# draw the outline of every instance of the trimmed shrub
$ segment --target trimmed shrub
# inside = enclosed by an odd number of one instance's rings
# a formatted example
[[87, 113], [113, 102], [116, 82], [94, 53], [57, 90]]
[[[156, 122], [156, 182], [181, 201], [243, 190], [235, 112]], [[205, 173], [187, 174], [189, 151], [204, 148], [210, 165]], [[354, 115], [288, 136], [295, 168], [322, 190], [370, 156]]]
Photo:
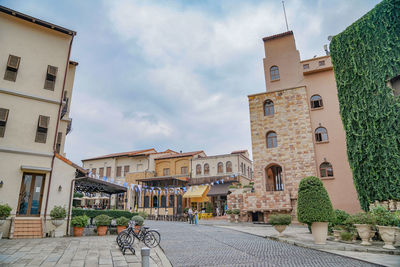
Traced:
[[83, 216], [77, 216], [72, 218], [71, 222], [71, 226], [76, 227], [85, 227], [89, 224], [88, 219], [89, 221], [89, 217], [85, 215], [81, 215]]
[[12, 208], [7, 204], [3, 204], [5, 205], [0, 205], [0, 219], [6, 219], [9, 215], [10, 217], [10, 215]]
[[225, 211], [225, 213], [230, 215], [231, 213], [232, 215], [232, 210], [228, 209]]
[[290, 225], [292, 220], [291, 215], [287, 214], [274, 214], [269, 216], [269, 224], [274, 225]]
[[251, 188], [252, 190], [253, 186], [251, 185], [244, 185], [243, 188]]
[[135, 220], [135, 225], [137, 225], [142, 226], [144, 222], [144, 218], [142, 216], [136, 215], [137, 216], [133, 216], [132, 219], [134, 222]]
[[378, 206], [373, 209], [372, 209], [371, 213], [376, 223], [376, 225], [385, 226], [398, 226], [400, 222], [398, 216], [396, 216], [396, 213], [393, 213], [386, 209], [385, 207], [378, 205]]
[[350, 232], [344, 231], [340, 233], [340, 235], [341, 239], [345, 241], [349, 241], [353, 240], [354, 236], [354, 234]]
[[131, 221], [127, 218], [125, 217], [120, 217], [116, 219], [116, 225], [119, 226], [125, 226], [127, 227], [129, 225], [129, 221]]
[[240, 209], [234, 209], [232, 212], [233, 214], [238, 215], [240, 214]]
[[85, 195], [83, 193], [75, 192], [73, 195], [74, 198], [81, 198]]
[[348, 213], [342, 210], [338, 209], [337, 209], [335, 210], [334, 211], [334, 220], [333, 218], [332, 222], [329, 222], [328, 227], [328, 229], [330, 233], [334, 230], [338, 230], [334, 227], [338, 225], [343, 225], [343, 224], [348, 217], [349, 219], [350, 215]]
[[125, 217], [129, 219], [133, 216], [138, 215], [138, 213], [132, 213], [128, 211], [122, 210], [95, 210], [87, 209], [89, 210], [84, 210], [81, 208], [73, 208], [72, 211], [72, 217], [86, 215], [90, 218], [94, 218], [98, 216], [99, 215], [104, 214], [109, 216], [115, 219], [121, 217], [121, 216]]
[[66, 209], [64, 207], [60, 206], [53, 206], [55, 207], [51, 210], [50, 215], [51, 219], [65, 219], [67, 214]]
[[109, 226], [111, 223], [112, 218], [110, 216], [103, 214], [99, 215], [95, 217], [95, 222], [96, 226]]
[[375, 223], [375, 218], [369, 213], [361, 212], [351, 216], [351, 220], [353, 224], [363, 224], [374, 225]]
[[309, 176], [301, 180], [299, 187], [298, 194], [297, 213], [297, 217], [300, 222], [307, 224], [311, 224], [315, 222], [329, 222], [334, 219], [334, 215], [332, 205], [328, 194], [326, 190], [323, 185], [322, 181], [318, 178], [313, 176]]
[[145, 219], [149, 216], [148, 215], [146, 212], [142, 211], [141, 211], [137, 214], [134, 213], [133, 215], [135, 215], [133, 216], [137, 215], [141, 216], [144, 220]]

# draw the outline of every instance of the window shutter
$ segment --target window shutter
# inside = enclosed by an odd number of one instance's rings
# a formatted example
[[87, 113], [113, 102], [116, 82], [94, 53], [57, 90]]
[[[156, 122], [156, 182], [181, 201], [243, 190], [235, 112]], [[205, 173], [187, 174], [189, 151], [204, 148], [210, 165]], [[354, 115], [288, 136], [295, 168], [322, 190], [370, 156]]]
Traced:
[[7, 67], [17, 70], [19, 67], [20, 59], [21, 58], [16, 56], [10, 55], [9, 56], [7, 66]]
[[8, 109], [0, 108], [0, 121], [2, 122], [6, 122], [8, 117], [9, 110]]
[[16, 81], [17, 73], [18, 72], [14, 71], [6, 70], [4, 78], [4, 80], [13, 81], [15, 82]]
[[36, 135], [35, 142], [42, 143], [46, 143], [47, 135], [47, 133], [40, 132], [36, 132]]
[[58, 68], [53, 66], [48, 65], [47, 73], [50, 75], [55, 77], [57, 74]]
[[44, 128], [48, 128], [49, 121], [50, 117], [41, 115], [39, 117], [39, 127]]

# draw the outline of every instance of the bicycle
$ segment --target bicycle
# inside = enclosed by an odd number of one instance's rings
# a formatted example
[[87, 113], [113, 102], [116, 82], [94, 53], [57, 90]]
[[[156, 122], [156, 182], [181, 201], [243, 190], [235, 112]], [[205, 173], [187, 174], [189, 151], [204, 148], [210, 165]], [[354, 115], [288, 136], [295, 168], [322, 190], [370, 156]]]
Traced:
[[135, 253], [133, 247], [132, 248], [135, 238], [144, 243], [148, 248], [153, 248], [159, 245], [161, 238], [159, 233], [155, 230], [149, 230], [149, 227], [141, 227], [138, 233], [135, 232], [134, 225], [135, 225], [134, 221], [130, 221], [128, 228], [124, 230], [118, 235], [116, 240], [118, 244], [123, 251], [124, 255], [126, 249], [130, 249], [134, 255]]

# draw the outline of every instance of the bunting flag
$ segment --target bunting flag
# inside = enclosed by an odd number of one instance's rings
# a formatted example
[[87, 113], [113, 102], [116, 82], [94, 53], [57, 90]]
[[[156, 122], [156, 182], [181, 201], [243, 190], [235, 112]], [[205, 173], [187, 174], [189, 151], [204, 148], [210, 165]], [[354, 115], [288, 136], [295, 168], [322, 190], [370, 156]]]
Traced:
[[110, 182], [113, 183], [114, 181], [114, 179], [112, 178], [110, 178]]
[[216, 184], [219, 184], [219, 180], [218, 181], [217, 179]]
[[128, 187], [128, 183], [126, 181], [123, 185], [124, 187]]
[[105, 181], [107, 181], [107, 177], [104, 176], [103, 179]]

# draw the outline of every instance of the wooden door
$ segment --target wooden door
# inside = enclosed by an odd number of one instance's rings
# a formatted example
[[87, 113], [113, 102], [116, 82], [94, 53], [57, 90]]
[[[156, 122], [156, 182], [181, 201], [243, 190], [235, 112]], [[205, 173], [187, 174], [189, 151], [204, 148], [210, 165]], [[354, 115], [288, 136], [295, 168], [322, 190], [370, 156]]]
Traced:
[[23, 176], [20, 191], [18, 207], [17, 214], [19, 216], [40, 216], [41, 205], [43, 196], [43, 192], [44, 184], [45, 174], [40, 174], [24, 173]]

